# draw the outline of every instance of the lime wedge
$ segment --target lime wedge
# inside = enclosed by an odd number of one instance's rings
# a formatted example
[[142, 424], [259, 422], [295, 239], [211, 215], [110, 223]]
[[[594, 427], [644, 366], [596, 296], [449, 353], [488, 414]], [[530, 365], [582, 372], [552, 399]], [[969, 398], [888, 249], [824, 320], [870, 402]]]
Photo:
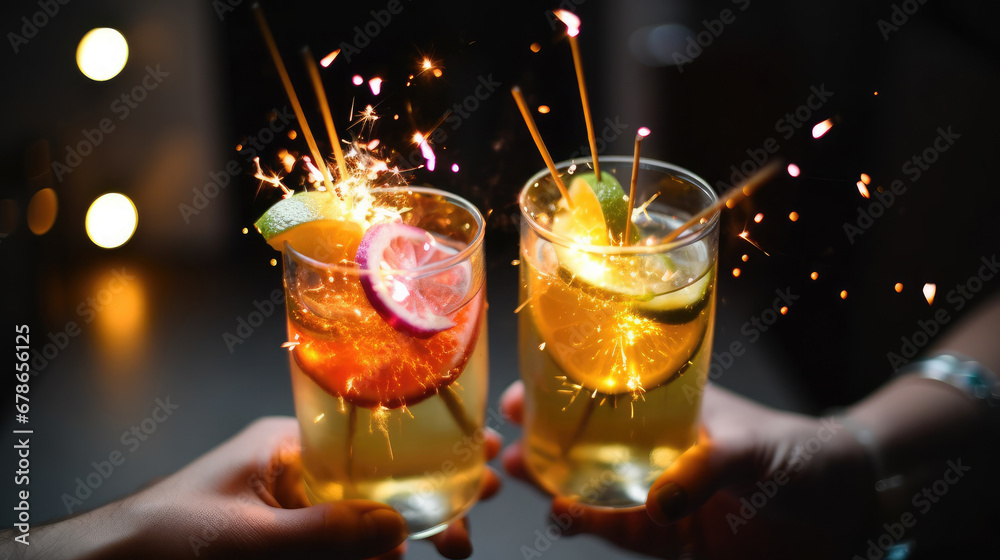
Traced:
[[353, 259], [364, 230], [362, 224], [341, 218], [341, 209], [330, 193], [318, 191], [304, 191], [282, 200], [270, 207], [256, 222], [255, 226], [265, 239], [274, 249], [282, 251], [286, 242], [303, 255], [323, 262], [336, 263]]
[[638, 313], [663, 323], [680, 324], [690, 321], [702, 311], [709, 301], [708, 294], [715, 276], [714, 271], [709, 271], [699, 280], [681, 289], [661, 294], [639, 304], [636, 308]]

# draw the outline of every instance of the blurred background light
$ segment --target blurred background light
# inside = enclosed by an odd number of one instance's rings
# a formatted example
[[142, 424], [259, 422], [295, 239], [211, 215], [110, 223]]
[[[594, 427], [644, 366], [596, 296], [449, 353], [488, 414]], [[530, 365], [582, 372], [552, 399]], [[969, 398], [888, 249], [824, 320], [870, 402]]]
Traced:
[[123, 35], [117, 30], [110, 28], [97, 28], [88, 32], [81, 40], [77, 49], [76, 57], [78, 66], [83, 74], [94, 81], [106, 81], [118, 75], [124, 67], [128, 58], [128, 45]]
[[137, 227], [137, 210], [132, 201], [125, 195], [118, 193], [108, 193], [99, 197], [93, 202], [88, 210], [85, 221], [87, 233], [91, 240], [97, 245], [103, 248], [115, 248], [121, 246], [131, 238]]
[[58, 202], [57, 196], [53, 188], [44, 188], [35, 193], [29, 201], [27, 215], [27, 223], [30, 230], [36, 235], [43, 235], [49, 231], [53, 225], [57, 216]]

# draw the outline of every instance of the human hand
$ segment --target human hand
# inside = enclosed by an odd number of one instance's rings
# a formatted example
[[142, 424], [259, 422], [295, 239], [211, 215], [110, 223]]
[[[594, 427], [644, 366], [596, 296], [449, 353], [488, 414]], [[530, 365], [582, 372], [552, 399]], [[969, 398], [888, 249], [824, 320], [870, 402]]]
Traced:
[[[864, 532], [872, 502], [871, 479], [863, 449], [848, 430], [832, 419], [817, 419], [770, 409], [709, 384], [704, 391], [701, 415], [702, 429], [697, 445], [687, 451], [654, 482], [645, 507], [614, 510], [587, 507], [566, 498], [556, 498], [551, 507], [557, 518], [573, 520], [562, 534], [592, 533], [627, 549], [655, 556], [674, 557], [684, 555], [733, 558], [838, 557]], [[517, 423], [523, 422], [523, 385], [519, 381], [506, 390], [501, 401], [503, 413]], [[520, 440], [508, 447], [503, 456], [504, 467], [513, 475], [530, 480]]]
[[[406, 546], [406, 525], [402, 517], [388, 505], [362, 500], [349, 500], [310, 506], [303, 490], [298, 424], [293, 417], [272, 417], [259, 420], [174, 474], [126, 498], [93, 511], [43, 527], [30, 548], [40, 558], [142, 558], [149, 559], [208, 558], [291, 558], [328, 557], [359, 559], [379, 555], [383, 558], [401, 558]], [[465, 558], [472, 553], [465, 519], [431, 539], [441, 554], [449, 558]], [[487, 469], [481, 488], [481, 498], [488, 498], [499, 489], [499, 478]], [[485, 449], [490, 459], [500, 450], [499, 435], [487, 430]]]

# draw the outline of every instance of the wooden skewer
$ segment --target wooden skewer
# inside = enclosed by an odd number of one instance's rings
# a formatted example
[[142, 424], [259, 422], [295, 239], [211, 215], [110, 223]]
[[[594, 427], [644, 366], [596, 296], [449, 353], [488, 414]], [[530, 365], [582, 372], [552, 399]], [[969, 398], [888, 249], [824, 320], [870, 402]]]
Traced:
[[635, 138], [634, 153], [628, 201], [628, 208], [626, 216], [626, 224], [624, 238], [621, 245], [631, 245], [631, 236], [632, 216], [636, 195], [636, 191], [640, 158], [640, 154], [641, 142], [644, 137], [649, 134], [649, 129], [644, 127], [640, 128]]
[[353, 469], [353, 449], [357, 425], [357, 406], [352, 403], [349, 405], [346, 447], [346, 473], [347, 479], [352, 485], [354, 480]]
[[468, 417], [459, 396], [451, 385], [438, 392], [450, 413], [465, 435], [471, 437], [480, 429], [478, 425]]
[[511, 91], [536, 145], [544, 160], [557, 187], [571, 209], [573, 208], [573, 203], [553, 161], [542, 139], [521, 91], [519, 87], [514, 86]]
[[582, 62], [577, 39], [575, 35], [570, 35], [569, 39], [575, 67], [581, 99], [593, 161], [595, 174], [597, 181], [600, 181], [601, 175], [596, 144], [596, 139], [585, 81], [583, 71]]
[[326, 94], [321, 79], [318, 66], [309, 48], [310, 47], [303, 47], [303, 54], [313, 87], [317, 96], [325, 126], [327, 130], [330, 142], [333, 148], [339, 171], [341, 180], [346, 179], [348, 173], [344, 156], [338, 135], [333, 120]]
[[664, 238], [660, 243], [668, 243], [675, 240], [684, 232], [705, 220], [725, 207], [732, 208], [736, 203], [749, 196], [758, 188], [772, 178], [781, 167], [781, 162], [774, 161], [764, 167], [741, 184], [731, 189], [714, 204], [699, 212]]
[[[310, 150], [317, 165], [322, 165], [326, 168], [325, 160], [321, 155], [317, 145], [306, 120], [297, 96], [295, 92], [285, 66], [282, 60], [273, 36], [259, 4], [255, 3], [252, 7], [256, 20], [267, 45], [284, 87], [292, 105], [293, 110], [305, 136]], [[327, 170], [323, 178], [328, 191], [333, 191], [333, 186]]]

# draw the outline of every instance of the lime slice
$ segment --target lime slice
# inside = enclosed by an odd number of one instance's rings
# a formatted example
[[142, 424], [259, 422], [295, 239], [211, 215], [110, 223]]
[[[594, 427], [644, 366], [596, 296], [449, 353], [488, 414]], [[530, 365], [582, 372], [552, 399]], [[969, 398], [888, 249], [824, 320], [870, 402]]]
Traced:
[[337, 263], [353, 259], [364, 230], [363, 224], [339, 218], [341, 211], [333, 197], [328, 192], [314, 191], [304, 191], [282, 200], [270, 207], [256, 222], [255, 226], [265, 239], [274, 249], [282, 251], [286, 242], [301, 254], [322, 262]]
[[637, 305], [636, 309], [642, 315], [664, 323], [679, 324], [693, 320], [705, 307], [709, 300], [708, 295], [715, 277], [714, 271], [708, 271], [701, 279], [681, 289], [658, 295], [649, 300]]

